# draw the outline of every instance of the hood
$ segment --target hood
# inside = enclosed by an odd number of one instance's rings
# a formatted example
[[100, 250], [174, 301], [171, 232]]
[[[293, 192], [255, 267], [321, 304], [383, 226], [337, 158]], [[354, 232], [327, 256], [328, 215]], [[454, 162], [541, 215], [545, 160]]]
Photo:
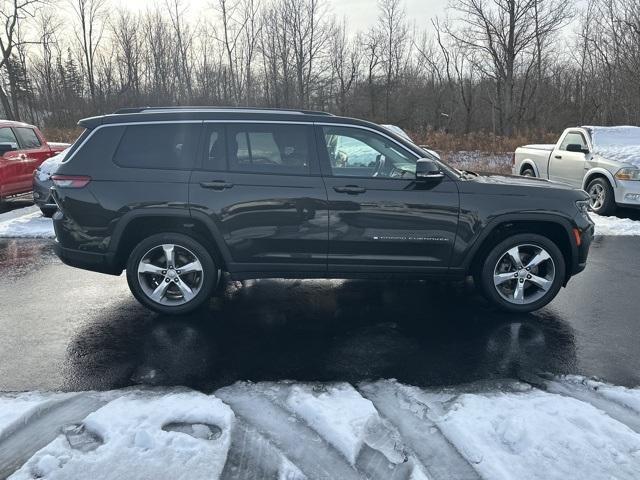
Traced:
[[478, 183], [509, 186], [524, 187], [550, 188], [564, 190], [577, 190], [577, 189], [567, 184], [534, 177], [528, 177], [509, 175], [502, 175], [485, 173], [478, 173], [478, 176], [474, 177], [469, 177], [465, 179], [466, 181]]

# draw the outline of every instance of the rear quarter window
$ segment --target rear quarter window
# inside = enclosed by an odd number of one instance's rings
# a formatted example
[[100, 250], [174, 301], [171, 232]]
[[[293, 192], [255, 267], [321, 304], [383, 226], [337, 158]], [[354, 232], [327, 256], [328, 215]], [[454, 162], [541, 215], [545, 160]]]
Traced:
[[115, 154], [113, 160], [118, 166], [133, 168], [158, 169], [192, 169], [195, 165], [197, 146], [202, 123], [173, 123], [171, 124], [144, 124], [127, 126]]

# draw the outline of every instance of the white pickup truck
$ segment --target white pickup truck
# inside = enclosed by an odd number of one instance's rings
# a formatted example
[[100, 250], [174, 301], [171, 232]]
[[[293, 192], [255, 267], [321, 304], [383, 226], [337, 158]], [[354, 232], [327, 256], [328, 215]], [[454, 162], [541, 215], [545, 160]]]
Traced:
[[594, 212], [603, 215], [613, 214], [617, 206], [632, 207], [640, 207], [640, 127], [627, 126], [609, 127], [585, 126], [566, 129], [555, 145], [527, 145], [516, 149], [513, 162], [513, 174], [543, 178], [568, 184], [586, 190], [591, 197], [590, 206]]

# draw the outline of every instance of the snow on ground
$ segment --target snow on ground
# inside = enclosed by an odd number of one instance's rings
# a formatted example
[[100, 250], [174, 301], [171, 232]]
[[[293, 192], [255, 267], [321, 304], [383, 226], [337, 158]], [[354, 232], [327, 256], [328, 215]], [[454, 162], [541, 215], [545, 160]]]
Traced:
[[0, 433], [9, 428], [12, 428], [15, 423], [25, 421], [31, 416], [47, 405], [59, 400], [68, 396], [68, 394], [54, 394], [38, 392], [25, 392], [23, 393], [5, 394], [0, 397]]
[[[422, 389], [387, 379], [353, 386], [348, 384], [253, 383], [241, 382], [208, 395], [185, 389], [126, 390], [106, 393], [107, 403], [88, 415], [80, 425], [60, 425], [59, 434], [18, 469], [10, 479], [102, 479], [307, 478], [438, 479], [472, 478], [496, 480], [517, 478], [538, 479], [636, 479], [640, 468], [640, 428], [620, 416], [614, 418], [608, 412], [623, 409], [637, 416], [640, 405], [640, 389], [627, 389], [573, 375], [548, 380], [549, 392], [510, 380], [441, 389]], [[0, 408], [16, 417], [23, 411], [27, 401], [39, 402], [47, 397], [40, 394], [8, 395], [0, 396]], [[573, 387], [588, 388], [596, 402], [580, 399], [570, 393]], [[561, 393], [551, 393], [559, 385], [567, 387]], [[0, 430], [0, 451], [4, 448]]]
[[51, 219], [44, 217], [37, 206], [32, 206], [14, 210], [0, 214], [0, 238], [5, 237], [36, 238], [54, 238], [53, 224]]
[[105, 479], [187, 479], [192, 480], [218, 478], [225, 464], [230, 443], [234, 415], [230, 408], [214, 397], [190, 391], [169, 393], [149, 392], [128, 392], [87, 416], [82, 425], [63, 428], [63, 433], [38, 452], [10, 478], [18, 480], [35, 478], [58, 479], [84, 479], [88, 478]]
[[598, 215], [594, 213], [589, 213], [590, 217], [595, 224], [595, 235], [619, 235], [636, 236], [640, 235], [640, 221], [626, 218], [621, 218], [613, 216], [607, 217]]

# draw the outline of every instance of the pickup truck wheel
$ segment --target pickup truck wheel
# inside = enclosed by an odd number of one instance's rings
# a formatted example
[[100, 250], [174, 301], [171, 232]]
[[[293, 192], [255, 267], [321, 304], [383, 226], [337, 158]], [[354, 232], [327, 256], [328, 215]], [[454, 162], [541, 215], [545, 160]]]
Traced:
[[151, 236], [138, 244], [132, 252], [127, 263], [127, 279], [130, 289], [137, 300], [148, 308], [161, 314], [178, 315], [192, 312], [205, 304], [212, 295], [218, 281], [219, 272], [212, 257], [203, 245], [187, 235], [176, 233], [165, 233]]
[[587, 187], [587, 192], [590, 197], [590, 207], [593, 212], [600, 215], [612, 215], [615, 211], [616, 207], [615, 200], [615, 196], [612, 187], [606, 179], [599, 177], [590, 182]]
[[522, 171], [521, 175], [527, 177], [535, 177], [535, 173], [533, 169], [530, 167], [525, 167]]
[[535, 234], [519, 234], [508, 238], [497, 245], [489, 252], [483, 264], [479, 277], [481, 290], [490, 302], [504, 310], [512, 312], [528, 312], [536, 310], [547, 304], [556, 296], [562, 285], [565, 275], [565, 263], [563, 255], [555, 243], [545, 237]]

